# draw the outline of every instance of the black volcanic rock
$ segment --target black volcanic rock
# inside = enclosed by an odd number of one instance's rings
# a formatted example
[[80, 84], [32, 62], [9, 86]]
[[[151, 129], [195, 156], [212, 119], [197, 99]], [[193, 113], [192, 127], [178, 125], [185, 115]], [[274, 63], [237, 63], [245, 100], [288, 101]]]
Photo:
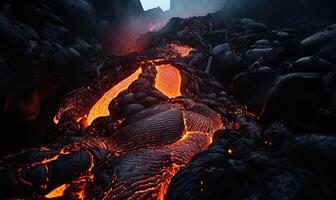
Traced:
[[[221, 137], [215, 137], [215, 142], [211, 145], [207, 151], [201, 153], [194, 157], [188, 165], [179, 171], [170, 184], [167, 195], [167, 199], [181, 200], [186, 199], [250, 199], [254, 198], [263, 199], [332, 199], [335, 197], [333, 179], [334, 173], [332, 168], [334, 165], [327, 162], [335, 159], [335, 152], [327, 147], [334, 149], [334, 143], [335, 137], [317, 134], [311, 135], [295, 135], [294, 139], [288, 135], [288, 130], [280, 125], [276, 124], [264, 132], [259, 132], [260, 137], [254, 140], [256, 134], [242, 134], [232, 130], [222, 131]], [[280, 146], [276, 145], [275, 139], [283, 136], [284, 140]]]
[[65, 22], [70, 29], [77, 35], [82, 36], [88, 38], [92, 37], [96, 32], [96, 28], [97, 20], [96, 11], [92, 4], [89, 0], [59, 0], [61, 1], [50, 2], [51, 6], [61, 17]]
[[325, 97], [323, 93], [323, 80], [319, 74], [309, 73], [293, 73], [280, 78], [269, 92], [263, 105], [264, 105], [261, 115], [263, 119], [268, 120], [278, 119], [285, 118], [298, 120], [307, 119], [314, 119], [317, 110], [324, 105], [324, 103], [328, 98]]
[[91, 0], [100, 18], [105, 19], [109, 21], [114, 24], [117, 23], [122, 23], [132, 19], [133, 18], [138, 17], [144, 13], [140, 0], [112, 0], [114, 1], [108, 0]]
[[217, 13], [215, 18], [231, 17], [246, 17], [251, 18], [255, 20], [260, 20], [269, 24], [273, 27], [275, 27], [279, 25], [283, 25], [293, 27], [300, 27], [304, 30], [314, 29], [315, 30], [320, 28], [335, 21], [336, 17], [333, 10], [336, 8], [336, 3], [332, 0], [323, 0], [319, 1], [313, 0], [274, 0], [270, 1], [266, 0], [228, 0], [224, 7], [221, 11]]
[[332, 25], [331, 25], [325, 28], [319, 32], [315, 34], [308, 37], [301, 42], [301, 49], [304, 55], [310, 55], [314, 53], [320, 49], [322, 47], [328, 43], [336, 38], [336, 24]]

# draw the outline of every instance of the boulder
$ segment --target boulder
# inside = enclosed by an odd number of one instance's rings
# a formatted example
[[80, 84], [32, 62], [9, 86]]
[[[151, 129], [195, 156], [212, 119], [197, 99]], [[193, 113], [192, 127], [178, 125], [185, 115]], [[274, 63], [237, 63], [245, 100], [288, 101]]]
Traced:
[[304, 57], [297, 60], [292, 64], [291, 71], [294, 72], [319, 72], [323, 73], [329, 72], [335, 69], [335, 66], [325, 60], [315, 56], [310, 56], [308, 57]]
[[336, 58], [335, 54], [336, 50], [336, 39], [332, 40], [334, 41], [328, 43], [321, 48], [317, 53], [318, 56], [328, 61], [334, 63], [332, 64], [336, 64]]
[[246, 59], [250, 62], [254, 62], [261, 58], [265, 55], [273, 50], [273, 48], [266, 48], [262, 49], [252, 49], [246, 52]]
[[215, 58], [221, 65], [226, 66], [237, 66], [241, 62], [242, 58], [234, 52], [232, 51], [222, 51], [222, 52], [216, 55]]
[[269, 48], [273, 46], [271, 42], [269, 40], [265, 39], [262, 39], [257, 41], [250, 47], [255, 48]]
[[319, 74], [313, 73], [293, 73], [280, 77], [269, 92], [263, 104], [263, 108], [261, 114], [261, 118], [268, 121], [271, 120], [286, 118], [292, 120], [296, 120], [303, 121], [306, 119], [314, 119], [319, 108], [324, 105], [328, 104], [329, 99], [324, 92], [324, 84], [322, 78]]
[[257, 32], [264, 33], [268, 31], [268, 29], [266, 25], [261, 23], [247, 23], [249, 24], [245, 25], [245, 28], [250, 31], [253, 32]]
[[213, 49], [213, 54], [216, 55], [217, 55], [223, 52], [230, 51], [231, 49], [230, 45], [228, 43], [224, 43], [224, 44], [219, 45], [214, 48]]
[[308, 37], [301, 42], [301, 49], [303, 54], [306, 55], [310, 55], [314, 53], [320, 49], [322, 47], [329, 42], [331, 42], [335, 37], [336, 39], [336, 23], [325, 28], [319, 32], [315, 34]]

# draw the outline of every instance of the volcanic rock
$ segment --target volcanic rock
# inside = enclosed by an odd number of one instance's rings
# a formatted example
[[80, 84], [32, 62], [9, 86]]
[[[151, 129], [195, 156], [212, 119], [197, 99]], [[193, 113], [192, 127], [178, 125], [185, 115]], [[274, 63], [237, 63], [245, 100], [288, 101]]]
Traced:
[[227, 43], [225, 43], [217, 46], [212, 50], [214, 55], [219, 55], [220, 53], [224, 53], [231, 50], [231, 48], [229, 44]]
[[273, 50], [272, 48], [265, 48], [261, 49], [252, 49], [246, 52], [246, 57], [249, 62], [254, 62], [261, 58], [265, 55]]
[[55, 2], [50, 2], [50, 5], [61, 17], [67, 25], [67, 27], [77, 35], [89, 38], [95, 35], [97, 20], [96, 11], [93, 6], [91, 2], [87, 0], [62, 0]]
[[319, 32], [313, 35], [312, 35], [305, 39], [301, 42], [301, 46], [302, 52], [306, 55], [312, 54], [319, 50], [320, 48], [332, 40], [336, 37], [336, 25], [330, 25]]
[[305, 57], [301, 58], [293, 63], [292, 66], [291, 70], [294, 72], [329, 72], [334, 70], [336, 68], [332, 64], [325, 60], [318, 57], [312, 56], [310, 57]]
[[323, 95], [323, 82], [320, 75], [316, 74], [302, 73], [293, 73], [280, 78], [270, 91], [268, 94], [263, 107], [262, 114], [261, 114], [263, 119], [277, 119], [285, 117], [292, 119], [298, 119], [313, 118], [318, 108], [323, 105], [326, 99]]
[[334, 63], [332, 64], [336, 64], [336, 57], [335, 59], [334, 53], [336, 50], [336, 40], [334, 40], [330, 42], [324, 46], [317, 52], [317, 55], [322, 58], [327, 60], [328, 61]]
[[267, 32], [268, 28], [267, 30], [267, 26], [261, 23], [249, 23], [244, 26], [250, 31], [253, 32], [260, 32], [262, 33]]

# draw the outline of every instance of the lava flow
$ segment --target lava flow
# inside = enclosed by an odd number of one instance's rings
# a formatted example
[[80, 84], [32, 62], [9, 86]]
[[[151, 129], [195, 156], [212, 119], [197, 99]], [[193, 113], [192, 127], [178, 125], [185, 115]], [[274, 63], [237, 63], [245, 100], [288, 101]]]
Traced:
[[109, 115], [108, 104], [121, 92], [127, 89], [132, 82], [137, 79], [138, 79], [138, 77], [142, 72], [141, 68], [138, 69], [138, 70], [128, 77], [113, 87], [101, 97], [97, 103], [92, 107], [88, 115], [87, 120], [88, 125], [90, 125], [94, 119], [99, 118], [97, 117], [105, 116]]
[[169, 98], [175, 98], [182, 95], [181, 94], [180, 89], [181, 91], [181, 76], [179, 71], [171, 65], [169, 64], [164, 64], [166, 65], [162, 65], [156, 66], [157, 73], [155, 83], [155, 87], [165, 95]]
[[[220, 115], [204, 103], [198, 102], [196, 97], [197, 91], [196, 86], [200, 87], [200, 83], [207, 87], [207, 80], [199, 78], [196, 70], [191, 68], [187, 65], [182, 66], [167, 59], [159, 59], [155, 57], [134, 62], [134, 66], [130, 68], [125, 67], [124, 78], [113, 83], [106, 81], [111, 76], [107, 75], [93, 83], [100, 85], [95, 92], [89, 87], [73, 92], [65, 101], [56, 117], [59, 121], [58, 125], [69, 134], [73, 134], [77, 137], [64, 144], [62, 143], [25, 152], [34, 161], [16, 170], [11, 170], [7, 175], [15, 178], [15, 184], [11, 184], [9, 189], [19, 194], [26, 195], [27, 191], [33, 191], [33, 198], [36, 193], [47, 198], [56, 198], [60, 197], [80, 199], [94, 198], [103, 199], [164, 199], [168, 187], [171, 180], [180, 168], [188, 164], [194, 155], [206, 149], [211, 144], [213, 133], [224, 126]], [[188, 54], [192, 48], [178, 44], [177, 46], [167, 45], [167, 57], [171, 54], [176, 61], [176, 53], [182, 58]], [[84, 119], [87, 114], [87, 126], [77, 129], [79, 123]], [[85, 135], [78, 139], [79, 134]], [[43, 178], [38, 177], [43, 174]]]
[[[178, 70], [171, 65], [168, 64], [156, 66], [157, 73], [155, 81], [155, 87], [165, 95], [169, 98], [173, 98], [181, 96], [180, 89], [181, 81], [181, 77]], [[113, 87], [107, 92], [103, 96], [91, 109], [88, 115], [87, 120], [89, 126], [96, 118], [109, 115], [108, 104], [115, 98], [116, 98], [119, 93], [126, 90], [133, 81], [137, 80], [142, 71], [141, 67], [138, 70], [128, 77]]]

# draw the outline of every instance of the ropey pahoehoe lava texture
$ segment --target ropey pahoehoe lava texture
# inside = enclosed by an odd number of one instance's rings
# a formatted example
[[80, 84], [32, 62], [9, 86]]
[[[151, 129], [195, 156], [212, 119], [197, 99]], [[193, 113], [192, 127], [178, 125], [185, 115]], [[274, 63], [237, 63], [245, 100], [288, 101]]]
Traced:
[[[180, 168], [186, 165], [193, 156], [206, 149], [212, 141], [213, 134], [218, 130], [234, 126], [231, 117], [222, 118], [219, 111], [224, 109], [234, 115], [244, 110], [239, 106], [230, 106], [225, 104], [201, 102], [199, 96], [206, 95], [201, 88], [208, 88], [208, 92], [220, 94], [225, 98], [226, 94], [222, 90], [222, 86], [209, 75], [199, 70], [194, 69], [182, 62], [186, 52], [187, 45], [169, 43], [165, 46], [147, 52], [129, 55], [120, 60], [119, 67], [113, 67], [116, 63], [108, 63], [104, 68], [100, 77], [89, 85], [73, 92], [67, 97], [55, 117], [55, 121], [59, 127], [59, 133], [67, 136], [64, 142], [29, 150], [15, 155], [7, 156], [4, 161], [5, 165], [1, 169], [1, 183], [4, 193], [10, 196], [34, 198], [55, 198], [59, 197], [113, 199], [164, 199], [171, 179]], [[118, 79], [113, 78], [115, 73], [119, 74]]]
[[[7, 199], [182, 199], [277, 199], [282, 200], [311, 199], [335, 199], [336, 124], [336, 26], [335, 3], [331, 0], [276, 0], [172, 1], [172, 9], [164, 13], [160, 8], [144, 11], [139, 0], [68, 0], [46, 1], [40, 0], [18, 1], [7, 0], [0, 3], [0, 109], [1, 150], [0, 167], [0, 199]], [[188, 16], [194, 8], [204, 11], [206, 7], [220, 11], [208, 15], [185, 18], [174, 17], [174, 11], [182, 12], [180, 16]]]

